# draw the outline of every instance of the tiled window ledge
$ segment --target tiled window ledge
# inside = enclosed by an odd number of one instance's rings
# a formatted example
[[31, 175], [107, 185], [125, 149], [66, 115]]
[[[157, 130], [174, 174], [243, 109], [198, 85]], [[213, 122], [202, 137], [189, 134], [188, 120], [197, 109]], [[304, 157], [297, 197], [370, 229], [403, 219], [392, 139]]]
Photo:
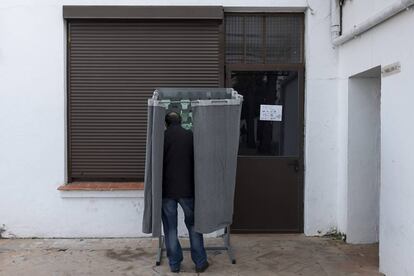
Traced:
[[74, 182], [69, 184], [63, 185], [57, 188], [59, 189], [61, 198], [143, 198], [144, 194], [144, 184], [140, 182], [78, 182]]
[[69, 184], [61, 185], [57, 190], [64, 191], [110, 191], [131, 190], [144, 190], [144, 183], [140, 182], [74, 182]]

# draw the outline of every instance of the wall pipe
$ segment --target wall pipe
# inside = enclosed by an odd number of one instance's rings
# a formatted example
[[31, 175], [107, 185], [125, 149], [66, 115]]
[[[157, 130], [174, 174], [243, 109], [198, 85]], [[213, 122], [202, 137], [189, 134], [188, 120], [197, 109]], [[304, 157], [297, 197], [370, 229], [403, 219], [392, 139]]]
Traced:
[[354, 26], [354, 29], [345, 33], [341, 35], [339, 34], [341, 27], [340, 25], [337, 32], [337, 26], [339, 19], [339, 4], [338, 0], [331, 0], [331, 24], [332, 42], [335, 46], [339, 46], [358, 36], [390, 18], [408, 8], [414, 4], [414, 0], [399, 0], [395, 3], [389, 6], [378, 13], [359, 24]]
[[330, 1], [331, 7], [330, 5], [331, 13], [331, 31], [332, 39], [339, 37], [341, 34], [341, 30], [340, 13], [340, 9], [339, 0], [332, 0]]

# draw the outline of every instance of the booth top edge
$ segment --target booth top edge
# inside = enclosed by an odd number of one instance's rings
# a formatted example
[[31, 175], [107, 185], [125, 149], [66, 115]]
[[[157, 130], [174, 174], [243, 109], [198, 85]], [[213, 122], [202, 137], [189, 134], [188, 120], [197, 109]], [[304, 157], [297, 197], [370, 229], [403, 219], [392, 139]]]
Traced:
[[233, 99], [237, 97], [238, 93], [234, 89], [230, 88], [186, 88], [159, 88], [155, 89], [153, 96], [154, 100], [201, 100], [224, 99]]

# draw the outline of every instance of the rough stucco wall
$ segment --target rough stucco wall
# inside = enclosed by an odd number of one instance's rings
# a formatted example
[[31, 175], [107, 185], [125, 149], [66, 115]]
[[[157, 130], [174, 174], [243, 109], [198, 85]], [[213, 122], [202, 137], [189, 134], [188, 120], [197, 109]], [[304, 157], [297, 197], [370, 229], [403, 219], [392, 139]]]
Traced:
[[191, 1], [187, 0], [129, 1], [68, 1], [42, 0], [34, 2], [27, 0], [3, 0], [0, 5], [0, 123], [1, 127], [0, 138], [0, 227], [4, 224], [6, 229], [5, 236], [32, 237], [128, 237], [141, 236], [142, 192], [105, 193], [79, 192], [70, 194], [57, 192], [56, 188], [65, 182], [66, 161], [65, 152], [66, 135], [65, 130], [65, 28], [62, 16], [62, 5], [90, 4], [137, 5], [215, 5], [232, 6], [303, 7], [309, 2], [315, 14], [306, 13], [306, 59], [307, 65], [306, 84], [306, 133], [305, 218], [305, 233], [311, 235], [325, 232], [336, 225], [337, 137], [337, 100], [336, 85], [334, 81], [336, 56], [329, 42], [329, 6], [326, 0], [260, 0], [253, 3], [246, 0], [211, 0]]
[[343, 8], [343, 25], [344, 23], [343, 30], [344, 32], [352, 30], [354, 25], [367, 19], [368, 16], [371, 16], [379, 12], [383, 9], [396, 2], [401, 0], [383, 0], [367, 1], [363, 1], [345, 0]]
[[305, 234], [312, 235], [323, 234], [337, 228], [337, 208], [338, 154], [339, 150], [337, 141], [338, 137], [337, 121], [338, 117], [337, 94], [337, 53], [331, 44], [330, 29], [330, 7], [328, 1], [308, 1], [311, 9], [307, 10], [306, 23], [306, 36], [305, 40], [306, 54], [305, 122], [305, 220]]
[[337, 231], [341, 233], [347, 233], [347, 224], [348, 202], [347, 194], [348, 194], [348, 120], [348, 79], [340, 76], [342, 76], [341, 72], [338, 72], [338, 99], [337, 97], [338, 105], [338, 145], [339, 149], [338, 154], [338, 172], [337, 195]]
[[[413, 144], [414, 126], [412, 119], [414, 115], [411, 107], [414, 100], [414, 95], [412, 91], [412, 77], [414, 73], [414, 40], [412, 36], [412, 27], [414, 23], [414, 12], [412, 9], [404, 12], [340, 47], [339, 53], [340, 63], [340, 79], [347, 79], [348, 77], [379, 65], [383, 66], [399, 61], [402, 68], [401, 73], [381, 78], [381, 176], [380, 203], [380, 270], [387, 275], [397, 276], [414, 274], [413, 252], [414, 244], [414, 220], [412, 215], [414, 192], [412, 181], [414, 174], [412, 167], [414, 163]], [[346, 82], [340, 82], [340, 98], [345, 100], [347, 88]]]

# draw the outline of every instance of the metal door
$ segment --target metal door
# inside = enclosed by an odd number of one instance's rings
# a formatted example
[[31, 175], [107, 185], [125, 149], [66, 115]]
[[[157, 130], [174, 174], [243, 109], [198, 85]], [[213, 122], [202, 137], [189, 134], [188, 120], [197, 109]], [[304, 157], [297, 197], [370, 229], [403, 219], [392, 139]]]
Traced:
[[303, 109], [303, 67], [289, 66], [282, 67], [266, 66], [265, 70], [259, 70], [254, 66], [244, 65], [246, 66], [231, 66], [227, 72], [227, 84], [244, 96], [240, 128], [240, 140], [235, 201], [234, 218], [232, 228], [232, 232], [303, 232], [303, 142], [304, 138]]

